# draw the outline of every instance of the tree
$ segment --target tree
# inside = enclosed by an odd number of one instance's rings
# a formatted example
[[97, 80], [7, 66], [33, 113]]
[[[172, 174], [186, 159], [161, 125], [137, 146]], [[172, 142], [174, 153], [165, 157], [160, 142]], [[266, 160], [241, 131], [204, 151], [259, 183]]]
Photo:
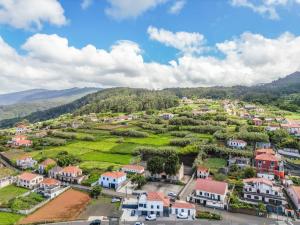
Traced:
[[165, 161], [164, 170], [167, 175], [176, 175], [176, 174], [178, 171], [180, 166], [179, 163], [179, 159], [177, 154], [175, 153], [174, 153], [169, 156], [168, 157]]
[[93, 187], [90, 194], [91, 197], [94, 198], [98, 199], [98, 196], [101, 194], [102, 190], [101, 186], [96, 185], [96, 186]]
[[156, 156], [148, 160], [147, 165], [147, 169], [151, 172], [152, 176], [154, 174], [159, 174], [163, 172], [164, 170], [164, 159], [162, 157]]
[[139, 189], [147, 183], [146, 178], [144, 176], [137, 174], [135, 175], [133, 175], [131, 179], [131, 181], [133, 184], [137, 184], [137, 188]]
[[69, 152], [64, 151], [57, 154], [57, 164], [62, 167], [67, 166], [74, 164], [75, 164], [81, 161], [78, 157], [77, 157], [73, 155], [67, 153]]
[[244, 177], [246, 178], [250, 178], [255, 177], [256, 173], [255, 169], [251, 167], [248, 167], [244, 169]]

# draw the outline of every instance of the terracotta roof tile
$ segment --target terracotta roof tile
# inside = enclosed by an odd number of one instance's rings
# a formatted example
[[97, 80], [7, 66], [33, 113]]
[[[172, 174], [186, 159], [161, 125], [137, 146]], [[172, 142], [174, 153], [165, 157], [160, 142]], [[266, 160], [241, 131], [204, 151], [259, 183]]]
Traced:
[[39, 175], [40, 177], [40, 175], [32, 173], [26, 172], [25, 172], [20, 175], [19, 176], [20, 179], [24, 180], [28, 180], [29, 181], [38, 177]]
[[243, 179], [243, 183], [262, 183], [266, 184], [270, 186], [274, 186], [273, 185], [272, 181], [269, 180], [264, 178], [249, 178], [247, 179]]
[[195, 187], [196, 191], [197, 190], [205, 191], [211, 193], [216, 193], [222, 195], [226, 194], [226, 191], [228, 187], [228, 184], [225, 182], [216, 181], [207, 179], [197, 179]]
[[126, 175], [124, 172], [112, 171], [114, 172], [107, 172], [101, 175], [101, 176], [114, 178], [118, 178], [122, 177]]
[[164, 194], [160, 192], [148, 192], [147, 195], [147, 200], [150, 201], [159, 201], [163, 202], [163, 205], [167, 207], [170, 205], [170, 201], [168, 197], [164, 196]]
[[144, 167], [143, 166], [135, 165], [125, 165], [121, 168], [123, 169], [127, 169], [131, 170], [140, 171], [140, 172], [144, 171]]
[[55, 179], [51, 178], [46, 178], [40, 183], [43, 184], [51, 186], [54, 185], [59, 185], [61, 182]]
[[176, 202], [172, 204], [173, 209], [174, 208], [178, 208], [191, 209], [195, 209], [195, 205], [192, 204], [187, 202], [181, 201], [176, 201]]
[[82, 171], [79, 167], [75, 166], [68, 166], [64, 168], [63, 168], [61, 172], [68, 173], [75, 173], [82, 172]]
[[53, 160], [53, 159], [49, 158], [45, 160], [41, 163], [40, 164], [44, 166], [53, 165], [57, 163]]

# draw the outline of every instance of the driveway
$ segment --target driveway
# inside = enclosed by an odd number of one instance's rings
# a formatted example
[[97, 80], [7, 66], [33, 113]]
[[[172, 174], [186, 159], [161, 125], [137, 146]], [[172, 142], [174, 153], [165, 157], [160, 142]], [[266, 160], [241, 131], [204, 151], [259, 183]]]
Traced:
[[148, 182], [147, 184], [143, 186], [142, 190], [144, 191], [151, 192], [161, 192], [165, 194], [166, 196], [169, 192], [173, 192], [177, 194], [180, 192], [180, 191], [184, 186], [167, 183], [159, 182]]

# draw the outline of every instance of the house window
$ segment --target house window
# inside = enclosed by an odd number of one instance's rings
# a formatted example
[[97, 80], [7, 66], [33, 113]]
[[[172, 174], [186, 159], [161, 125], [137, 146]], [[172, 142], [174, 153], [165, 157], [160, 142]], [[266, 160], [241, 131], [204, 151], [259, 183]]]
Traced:
[[266, 190], [266, 193], [269, 194], [269, 190]]
[[153, 207], [155, 206], [151, 205], [151, 209], [155, 208]]
[[247, 198], [251, 199], [251, 195], [247, 195]]
[[160, 208], [158, 204], [157, 207], [158, 210]]
[[254, 196], [254, 199], [257, 200], [260, 198], [258, 196]]

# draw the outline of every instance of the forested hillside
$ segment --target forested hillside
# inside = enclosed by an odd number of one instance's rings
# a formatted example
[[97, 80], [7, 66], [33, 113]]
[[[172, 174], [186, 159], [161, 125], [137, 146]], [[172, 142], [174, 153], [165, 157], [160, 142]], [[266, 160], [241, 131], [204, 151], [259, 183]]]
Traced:
[[126, 88], [116, 88], [106, 89], [86, 96], [70, 103], [43, 111], [36, 112], [21, 118], [0, 121], [0, 127], [12, 126], [17, 122], [24, 119], [34, 122], [54, 118], [66, 113], [83, 114], [105, 112], [118, 112], [131, 113], [136, 111], [149, 110], [159, 110], [169, 108], [178, 105], [179, 99], [185, 96], [191, 98], [204, 98], [223, 99], [227, 98], [232, 99], [237, 99], [250, 102], [274, 105], [286, 110], [293, 111], [300, 111], [300, 73], [296, 72], [286, 77], [270, 83], [248, 87], [243, 86], [223, 87], [210, 87], [188, 88], [171, 88], [163, 90], [153, 90]]

